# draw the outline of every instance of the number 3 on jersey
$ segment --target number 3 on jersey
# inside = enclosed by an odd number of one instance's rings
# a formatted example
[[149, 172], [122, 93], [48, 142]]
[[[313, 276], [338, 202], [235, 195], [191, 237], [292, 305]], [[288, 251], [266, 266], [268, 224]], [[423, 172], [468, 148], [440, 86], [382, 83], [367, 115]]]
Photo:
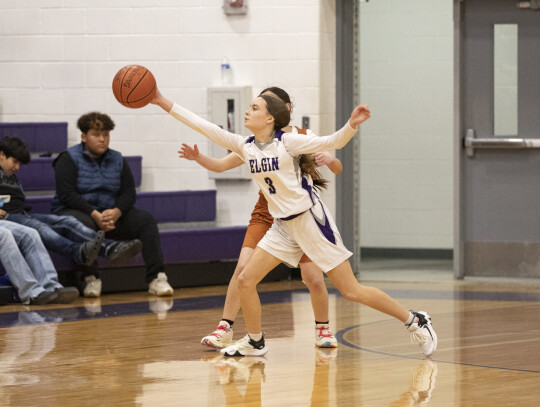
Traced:
[[269, 177], [265, 177], [264, 179], [265, 181], [268, 185], [270, 194], [275, 194], [276, 192], [275, 186], [274, 186], [271, 178]]

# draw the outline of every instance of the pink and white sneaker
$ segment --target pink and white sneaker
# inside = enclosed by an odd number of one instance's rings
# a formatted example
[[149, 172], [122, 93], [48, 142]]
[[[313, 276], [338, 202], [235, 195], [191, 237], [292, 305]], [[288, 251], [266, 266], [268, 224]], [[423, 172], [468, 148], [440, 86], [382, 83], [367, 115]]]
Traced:
[[332, 333], [329, 328], [329, 324], [317, 324], [315, 328], [315, 343], [316, 347], [323, 348], [337, 348], [337, 340]]
[[212, 348], [221, 349], [226, 347], [230, 345], [232, 341], [233, 335], [233, 330], [230, 326], [226, 321], [221, 321], [214, 331], [210, 334], [202, 338], [201, 344]]

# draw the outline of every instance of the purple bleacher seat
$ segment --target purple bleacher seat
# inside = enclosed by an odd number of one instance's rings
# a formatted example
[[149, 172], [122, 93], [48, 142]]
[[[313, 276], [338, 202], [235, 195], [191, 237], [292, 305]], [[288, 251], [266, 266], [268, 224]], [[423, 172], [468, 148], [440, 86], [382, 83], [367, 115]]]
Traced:
[[39, 157], [37, 158], [33, 158], [27, 165], [21, 165], [17, 175], [24, 191], [45, 190], [55, 190], [55, 175], [52, 163], [54, 159], [50, 157]]
[[216, 190], [199, 190], [195, 191], [187, 190], [185, 191], [151, 192], [142, 192], [137, 194], [136, 206], [137, 208], [146, 210], [151, 213], [159, 223], [172, 222], [186, 222], [209, 221], [214, 221], [216, 216]]
[[[44, 191], [55, 190], [55, 175], [53, 165], [54, 158], [50, 157], [38, 157], [33, 159], [27, 164], [21, 166], [17, 175], [25, 191]], [[136, 187], [141, 186], [142, 174], [142, 156], [126, 156], [125, 158], [133, 174]]]
[[37, 122], [33, 123], [27, 122], [25, 123], [0, 123], [0, 139], [5, 136], [18, 137], [26, 143], [31, 153], [58, 153], [66, 150], [67, 146], [67, 132], [68, 122]]
[[191, 230], [168, 230], [160, 232], [162, 247], [166, 264], [191, 263], [238, 259], [247, 228], [247, 226], [233, 226], [229, 227], [212, 228]]
[[[185, 191], [151, 192], [139, 192], [137, 195], [135, 206], [140, 209], [148, 210], [156, 219], [158, 223], [175, 222], [193, 222], [214, 221], [216, 217], [216, 190], [202, 190], [192, 191], [189, 190]], [[53, 195], [40, 195], [38, 196], [27, 196], [27, 201], [32, 207], [32, 213], [49, 213]]]
[[[160, 232], [161, 243], [163, 254], [165, 264], [200, 263], [213, 261], [236, 260], [239, 256], [242, 244], [247, 228], [247, 226], [235, 226], [228, 227], [186, 230], [166, 230]], [[76, 266], [72, 263], [70, 259], [52, 252], [51, 257], [56, 268], [59, 271], [76, 269]], [[143, 266], [144, 264], [141, 253], [126, 262], [113, 267]], [[106, 261], [100, 258], [98, 262], [101, 267], [112, 267]]]

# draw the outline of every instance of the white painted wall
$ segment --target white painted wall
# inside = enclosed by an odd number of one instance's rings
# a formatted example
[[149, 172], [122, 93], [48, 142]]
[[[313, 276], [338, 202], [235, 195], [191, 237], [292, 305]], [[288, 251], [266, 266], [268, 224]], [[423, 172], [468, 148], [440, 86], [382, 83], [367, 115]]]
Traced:
[[[220, 62], [225, 55], [232, 64], [235, 85], [252, 85], [254, 93], [273, 85], [285, 88], [292, 95], [296, 105], [293, 124], [301, 125], [301, 116], [310, 116], [312, 130], [322, 135], [334, 131], [335, 37], [335, 19], [334, 2], [330, 0], [250, 0], [248, 14], [244, 16], [225, 16], [219, 0], [18, 0], [0, 1], [0, 120], [4, 122], [45, 121], [67, 121], [69, 125], [69, 145], [77, 143], [81, 137], [75, 125], [77, 118], [88, 111], [97, 110], [110, 114], [118, 125], [112, 134], [111, 146], [126, 155], [143, 155], [142, 191], [202, 189], [218, 189], [218, 225], [247, 224], [252, 207], [257, 198], [257, 189], [251, 181], [213, 181], [198, 165], [176, 158], [180, 142], [197, 143], [204, 154], [209, 150], [206, 140], [153, 106], [132, 110], [119, 105], [112, 96], [111, 85], [116, 70], [127, 64], [142, 64], [153, 72], [163, 93], [202, 116], [207, 117], [207, 87], [220, 85]], [[325, 199], [332, 209], [335, 196], [332, 188]]]
[[453, 152], [453, 28], [452, 0], [376, 0], [360, 4], [360, 93], [362, 102], [370, 105], [373, 117], [361, 127], [361, 246], [366, 247], [391, 248], [452, 248], [453, 202], [452, 182]]

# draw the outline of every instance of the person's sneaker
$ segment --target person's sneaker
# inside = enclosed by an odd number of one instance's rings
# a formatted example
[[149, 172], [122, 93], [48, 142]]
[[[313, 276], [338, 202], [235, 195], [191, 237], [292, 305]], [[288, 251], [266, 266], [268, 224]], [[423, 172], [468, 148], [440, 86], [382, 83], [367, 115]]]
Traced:
[[432, 393], [435, 387], [435, 383], [437, 374], [437, 367], [436, 363], [429, 359], [424, 359], [419, 364], [412, 372], [412, 379], [410, 388], [410, 392], [417, 405], [425, 405], [430, 401]]
[[[413, 323], [410, 324], [407, 328], [411, 335], [411, 341], [418, 343], [424, 355], [429, 356], [437, 349], [437, 336], [432, 326], [431, 317], [426, 312], [422, 311], [417, 312], [411, 311], [414, 315]], [[417, 317], [419, 321], [415, 321]]]
[[91, 276], [89, 276], [85, 277], [85, 287], [83, 293], [84, 297], [89, 298], [95, 298], [100, 297], [102, 288], [102, 281], [92, 274]]
[[233, 330], [226, 321], [221, 321], [220, 323], [212, 333], [202, 338], [201, 344], [212, 348], [221, 349], [230, 345], [232, 341], [233, 335]]
[[168, 282], [166, 274], [164, 272], [160, 272], [154, 280], [149, 284], [149, 288], [148, 293], [158, 296], [169, 296], [173, 294], [173, 290]]
[[55, 291], [56, 295], [57, 293], [57, 298], [53, 301], [50, 303], [63, 304], [68, 304], [74, 302], [79, 296], [79, 290], [75, 287], [63, 287], [61, 288], [57, 288]]
[[96, 260], [99, 254], [99, 251], [103, 242], [105, 236], [105, 232], [100, 229], [92, 240], [82, 243], [80, 247], [79, 258], [79, 264], [89, 266], [93, 264]]
[[43, 291], [35, 297], [31, 299], [29, 305], [43, 305], [48, 304], [56, 300], [58, 296], [56, 292], [44, 291]]
[[126, 242], [119, 242], [110, 249], [107, 255], [107, 260], [111, 263], [118, 263], [122, 261], [132, 257], [136, 255], [141, 251], [142, 247], [142, 242], [137, 239]]
[[317, 324], [315, 328], [315, 343], [316, 347], [323, 348], [337, 348], [337, 340], [332, 333], [329, 328], [329, 324]]
[[243, 338], [232, 345], [221, 350], [220, 352], [225, 356], [262, 356], [267, 353], [268, 349], [265, 345], [264, 332], [262, 338], [258, 341], [254, 341], [248, 334]]

